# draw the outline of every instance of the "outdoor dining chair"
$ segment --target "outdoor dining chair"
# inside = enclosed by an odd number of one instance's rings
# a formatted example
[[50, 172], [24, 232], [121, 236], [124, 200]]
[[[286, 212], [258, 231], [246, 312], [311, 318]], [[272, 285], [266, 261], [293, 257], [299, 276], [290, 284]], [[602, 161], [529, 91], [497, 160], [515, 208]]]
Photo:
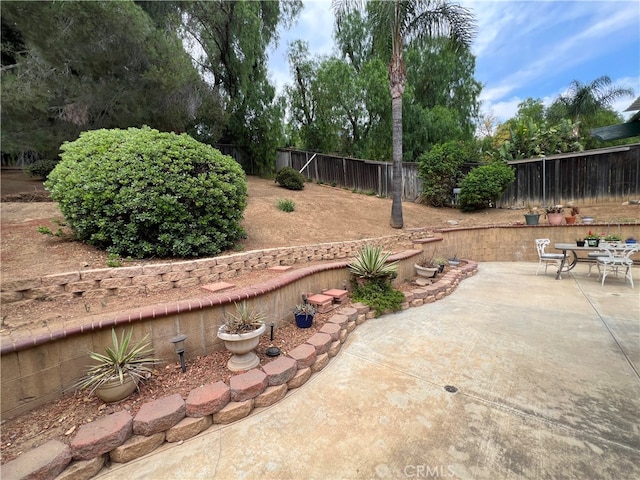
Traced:
[[622, 251], [617, 251], [605, 248], [606, 255], [604, 256], [597, 257], [597, 265], [601, 280], [601, 284], [603, 287], [605, 279], [609, 274], [613, 273], [617, 276], [619, 270], [624, 268], [625, 284], [628, 279], [633, 289], [634, 287], [632, 271], [633, 262], [632, 255], [640, 250], [640, 244], [634, 244], [629, 246]]
[[535, 239], [535, 243], [539, 259], [538, 267], [536, 271], [536, 276], [544, 262], [545, 270], [545, 274], [546, 274], [549, 263], [555, 263], [559, 269], [561, 265], [564, 255], [560, 253], [546, 253], [545, 250], [550, 243], [550, 239]]

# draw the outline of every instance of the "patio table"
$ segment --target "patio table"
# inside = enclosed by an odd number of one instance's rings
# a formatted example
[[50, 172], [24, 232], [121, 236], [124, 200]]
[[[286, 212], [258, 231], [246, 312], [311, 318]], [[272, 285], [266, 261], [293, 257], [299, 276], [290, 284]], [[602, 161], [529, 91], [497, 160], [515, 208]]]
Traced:
[[[554, 244], [554, 248], [562, 251], [563, 255], [560, 266], [556, 275], [556, 279], [561, 279], [561, 271], [570, 271], [579, 263], [587, 263], [596, 264], [596, 257], [590, 256], [588, 254], [594, 252], [601, 251], [606, 249], [621, 252], [630, 246], [623, 243], [603, 243], [596, 247], [592, 246], [587, 246], [579, 247], [574, 243], [558, 243]], [[568, 252], [571, 252], [572, 257], [570, 262], [568, 264]], [[579, 252], [588, 252], [586, 256], [579, 256]], [[607, 254], [603, 252], [603, 257]]]

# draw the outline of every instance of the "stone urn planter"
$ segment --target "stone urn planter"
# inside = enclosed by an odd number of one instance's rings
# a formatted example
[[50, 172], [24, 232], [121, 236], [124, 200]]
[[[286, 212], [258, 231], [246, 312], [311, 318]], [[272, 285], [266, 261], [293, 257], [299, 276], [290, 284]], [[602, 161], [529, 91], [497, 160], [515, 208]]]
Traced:
[[428, 278], [434, 278], [439, 271], [439, 267], [438, 266], [434, 267], [427, 267], [421, 266], [417, 264], [413, 264], [417, 275], [423, 277]]
[[259, 365], [259, 357], [252, 351], [259, 345], [260, 336], [266, 331], [266, 325], [262, 324], [258, 329], [243, 333], [227, 333], [225, 324], [219, 327], [217, 334], [218, 338], [224, 341], [226, 349], [233, 353], [227, 364], [227, 368], [232, 371], [239, 371], [248, 370]]

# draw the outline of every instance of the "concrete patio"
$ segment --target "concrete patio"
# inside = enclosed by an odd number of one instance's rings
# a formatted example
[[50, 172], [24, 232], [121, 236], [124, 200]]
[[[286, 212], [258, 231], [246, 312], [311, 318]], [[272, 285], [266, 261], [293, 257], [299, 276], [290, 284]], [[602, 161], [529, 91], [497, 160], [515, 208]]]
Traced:
[[640, 290], [612, 277], [601, 287], [596, 275], [586, 277], [588, 266], [581, 265], [558, 281], [550, 267], [547, 275], [535, 276], [536, 262], [481, 263], [477, 274], [461, 283], [453, 294], [438, 302], [365, 322], [351, 334], [339, 354], [304, 386], [290, 392], [284, 400], [231, 425], [217, 425], [180, 445], [166, 445], [147, 456], [125, 464], [113, 464], [96, 478], [205, 479], [259, 479], [464, 478], [477, 479], [542, 478], [640, 478]]

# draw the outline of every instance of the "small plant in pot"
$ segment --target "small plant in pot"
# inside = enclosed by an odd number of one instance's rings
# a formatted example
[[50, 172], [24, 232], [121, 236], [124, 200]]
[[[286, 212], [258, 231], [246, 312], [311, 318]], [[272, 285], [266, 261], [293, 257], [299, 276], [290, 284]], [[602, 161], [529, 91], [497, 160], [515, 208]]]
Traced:
[[435, 261], [433, 257], [428, 257], [422, 256], [414, 265], [414, 267], [418, 276], [421, 276], [427, 278], [431, 278], [435, 277], [440, 270], [439, 265]]
[[593, 247], [598, 247], [600, 239], [600, 236], [590, 230], [585, 237], [585, 242], [586, 240], [588, 246]]
[[139, 382], [150, 377], [152, 373], [152, 366], [160, 361], [153, 357], [153, 350], [147, 340], [147, 335], [141, 341], [131, 344], [132, 331], [122, 333], [119, 340], [114, 329], [112, 329], [112, 339], [113, 347], [105, 347], [105, 353], [89, 352], [90, 358], [98, 363], [88, 368], [86, 374], [75, 386], [80, 389], [90, 389], [90, 394], [95, 392], [98, 397], [109, 403], [122, 400], [135, 391]]
[[525, 215], [525, 221], [526, 225], [538, 225], [539, 221], [540, 214], [535, 208], [530, 205], [532, 204], [527, 204], [527, 212], [523, 215]]
[[576, 239], [576, 245], [579, 247], [584, 247], [585, 245], [585, 240], [580, 238]]
[[313, 322], [314, 316], [316, 312], [315, 305], [305, 302], [295, 306], [293, 311], [297, 327], [302, 328], [310, 328]]
[[579, 207], [576, 206], [572, 206], [569, 213], [569, 216], [564, 217], [567, 224], [575, 224], [577, 215], [580, 213]]
[[260, 337], [266, 330], [265, 321], [266, 315], [255, 308], [250, 308], [244, 300], [241, 304], [235, 304], [235, 314], [227, 312], [225, 316], [225, 322], [218, 328], [217, 337], [224, 341], [225, 347], [233, 354], [227, 363], [227, 368], [232, 371], [239, 371], [248, 370], [259, 365], [259, 359], [253, 351], [259, 343]]
[[460, 261], [456, 254], [455, 254], [450, 257], [447, 260], [450, 266], [458, 266], [460, 263]]
[[447, 261], [445, 258], [437, 257], [435, 259], [434, 257], [434, 262], [437, 266], [438, 264], [439, 273], [442, 273], [444, 270], [446, 263], [447, 265]]
[[562, 222], [564, 207], [561, 205], [557, 205], [553, 206], [545, 207], [545, 211], [548, 222], [551, 225], [560, 225]]

